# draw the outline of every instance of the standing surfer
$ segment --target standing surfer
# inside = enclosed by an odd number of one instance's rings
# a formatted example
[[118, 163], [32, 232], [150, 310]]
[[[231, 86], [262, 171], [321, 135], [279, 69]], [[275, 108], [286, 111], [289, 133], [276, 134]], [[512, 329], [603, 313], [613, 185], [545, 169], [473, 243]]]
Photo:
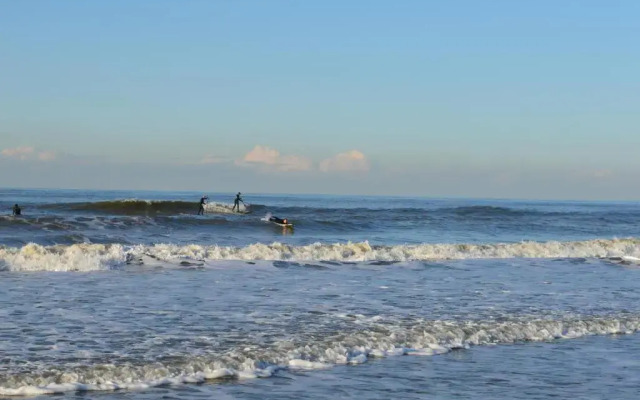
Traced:
[[21, 214], [21, 209], [18, 204], [15, 204], [12, 210], [14, 216], [20, 216]]
[[208, 199], [208, 196], [204, 195], [203, 195], [200, 200], [198, 214], [196, 215], [203, 215], [205, 210], [205, 208], [204, 207]]
[[242, 204], [246, 206], [244, 202], [241, 197], [241, 193], [239, 192], [238, 192], [234, 201], [234, 205], [232, 209], [232, 211], [235, 211], [237, 206], [237, 211], [240, 212], [240, 202], [242, 202]]

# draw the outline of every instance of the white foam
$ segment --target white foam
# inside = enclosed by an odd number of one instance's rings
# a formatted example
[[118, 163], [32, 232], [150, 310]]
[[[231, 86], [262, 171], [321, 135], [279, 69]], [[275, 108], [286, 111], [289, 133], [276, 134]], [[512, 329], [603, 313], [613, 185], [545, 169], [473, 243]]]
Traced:
[[350, 364], [361, 364], [367, 362], [368, 359], [366, 354], [359, 354], [351, 357], [349, 357], [348, 362]]
[[83, 244], [47, 246], [34, 244], [28, 244], [20, 248], [0, 247], [0, 267], [4, 267], [14, 271], [92, 271], [110, 268], [123, 265], [127, 258], [127, 252], [122, 245]]
[[165, 263], [169, 266], [184, 260], [193, 261], [209, 261], [230, 260], [253, 261], [263, 260], [359, 262], [376, 261], [420, 261], [456, 259], [537, 258], [623, 258], [630, 260], [640, 257], [640, 238], [602, 239], [568, 242], [533, 242], [482, 244], [433, 244], [382, 246], [373, 246], [367, 242], [326, 244], [318, 243], [302, 246], [294, 246], [276, 242], [269, 244], [258, 243], [242, 247], [218, 246], [159, 244], [149, 246], [141, 245], [134, 246], [91, 244], [45, 246], [30, 244], [20, 248], [0, 247], [0, 267], [15, 271], [86, 271], [108, 269], [124, 265], [126, 261], [136, 261], [139, 265], [150, 258], [157, 261], [153, 263]]
[[174, 385], [200, 383], [219, 378], [248, 379], [273, 376], [281, 368], [308, 369], [320, 369], [339, 364], [363, 364], [371, 357], [385, 357], [399, 355], [431, 356], [444, 353], [452, 349], [480, 345], [492, 345], [521, 342], [576, 338], [591, 335], [628, 334], [640, 331], [640, 314], [606, 317], [577, 317], [557, 320], [549, 319], [520, 319], [500, 322], [490, 321], [432, 321], [416, 319], [412, 323], [388, 321], [384, 323], [374, 322], [366, 328], [350, 332], [338, 332], [292, 348], [292, 340], [285, 340], [266, 347], [255, 346], [232, 350], [223, 354], [179, 359], [174, 358], [174, 364], [153, 363], [149, 364], [97, 365], [80, 367], [48, 366], [40, 373], [15, 374], [4, 380], [0, 389], [0, 396], [29, 396], [77, 391], [138, 390], [163, 385]]
[[[225, 203], [213, 202], [204, 204], [204, 209], [206, 213], [223, 213], [227, 214], [232, 213], [250, 213], [250, 206], [243, 204], [239, 204], [239, 211], [236, 211], [233, 209], [234, 205]], [[238, 208], [235, 209], [238, 210]]]
[[288, 364], [290, 368], [297, 369], [307, 370], [326, 369], [331, 367], [331, 364], [316, 362], [300, 359], [294, 359], [290, 360]]

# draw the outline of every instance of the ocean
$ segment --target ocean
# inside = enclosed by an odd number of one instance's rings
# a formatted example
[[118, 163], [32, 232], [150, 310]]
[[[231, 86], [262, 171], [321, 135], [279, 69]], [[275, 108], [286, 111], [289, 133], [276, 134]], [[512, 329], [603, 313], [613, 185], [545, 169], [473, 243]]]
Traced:
[[[196, 215], [201, 192], [168, 192], [0, 189], [0, 342], [0, 397], [134, 399], [337, 399], [472, 399], [519, 398], [637, 399], [640, 385], [640, 202], [604, 202], [243, 194], [248, 213], [231, 213], [234, 193], [211, 194], [203, 216]], [[285, 229], [263, 220], [269, 214], [292, 221], [294, 229]], [[21, 205], [23, 216], [10, 216], [13, 204]]]

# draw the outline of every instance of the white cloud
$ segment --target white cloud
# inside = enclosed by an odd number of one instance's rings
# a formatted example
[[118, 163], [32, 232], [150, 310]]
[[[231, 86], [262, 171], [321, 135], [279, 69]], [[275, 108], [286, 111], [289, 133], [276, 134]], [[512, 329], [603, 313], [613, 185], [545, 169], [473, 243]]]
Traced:
[[34, 152], [34, 147], [22, 146], [20, 147], [3, 149], [0, 153], [4, 156], [9, 158], [13, 158], [23, 160], [30, 158]]
[[54, 161], [57, 157], [57, 153], [53, 151], [36, 151], [33, 147], [29, 146], [19, 146], [21, 147], [3, 149], [0, 153], [3, 157], [10, 158], [20, 160], [35, 160], [43, 162]]
[[370, 163], [364, 154], [357, 150], [352, 150], [347, 152], [338, 154], [330, 158], [321, 161], [319, 167], [320, 171], [325, 172], [366, 172], [370, 170]]
[[301, 156], [291, 155], [282, 155], [276, 150], [266, 146], [257, 145], [241, 159], [236, 161], [236, 165], [262, 167], [263, 169], [281, 171], [306, 171], [311, 169], [312, 163], [309, 159]]

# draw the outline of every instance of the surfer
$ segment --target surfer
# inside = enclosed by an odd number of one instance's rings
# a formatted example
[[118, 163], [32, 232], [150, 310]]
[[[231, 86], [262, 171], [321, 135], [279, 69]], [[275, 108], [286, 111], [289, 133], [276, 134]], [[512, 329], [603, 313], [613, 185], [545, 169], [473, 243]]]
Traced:
[[268, 220], [271, 222], [273, 222], [284, 225], [288, 224], [287, 219], [282, 219], [274, 216], [270, 216]]
[[21, 209], [18, 204], [15, 204], [12, 210], [14, 216], [18, 216], [21, 215]]
[[208, 199], [208, 196], [204, 195], [203, 195], [200, 200], [199, 206], [198, 215], [203, 215], [205, 210], [204, 207]]
[[237, 211], [240, 212], [240, 202], [242, 202], [242, 204], [246, 206], [244, 202], [241, 197], [241, 193], [239, 192], [238, 192], [234, 201], [234, 205], [232, 209], [232, 211], [235, 211], [237, 206]]

